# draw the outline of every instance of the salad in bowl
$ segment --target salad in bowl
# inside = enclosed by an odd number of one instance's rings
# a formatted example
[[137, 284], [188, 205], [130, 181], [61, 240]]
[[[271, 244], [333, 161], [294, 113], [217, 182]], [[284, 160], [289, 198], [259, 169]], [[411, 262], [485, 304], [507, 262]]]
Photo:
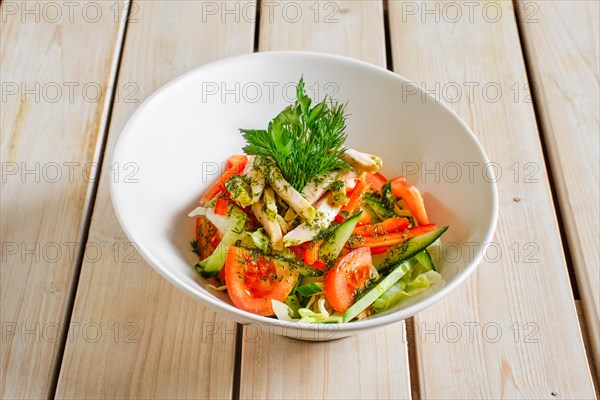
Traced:
[[432, 260], [447, 227], [439, 227], [429, 219], [420, 191], [400, 176], [389, 179], [378, 172], [384, 162], [377, 155], [369, 154], [367, 149], [345, 148], [346, 106], [326, 99], [315, 105], [306, 93], [304, 82], [301, 78], [296, 88], [296, 99], [273, 119], [266, 129], [240, 129], [245, 141], [244, 154], [230, 155], [225, 170], [203, 195], [198, 206], [188, 215], [196, 219], [196, 234], [191, 244], [199, 259], [194, 269], [209, 281], [211, 289], [226, 291], [233, 304], [240, 309], [254, 314], [303, 323], [346, 323], [382, 313], [423, 292], [442, 280]]

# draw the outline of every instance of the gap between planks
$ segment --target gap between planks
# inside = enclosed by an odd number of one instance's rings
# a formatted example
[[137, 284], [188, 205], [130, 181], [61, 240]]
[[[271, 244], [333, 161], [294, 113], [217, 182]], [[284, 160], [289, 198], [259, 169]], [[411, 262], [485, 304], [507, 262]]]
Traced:
[[523, 22], [523, 17], [517, 0], [512, 0], [514, 13], [521, 51], [525, 67], [525, 71], [531, 94], [531, 100], [541, 145], [543, 159], [546, 167], [553, 205], [556, 213], [559, 231], [569, 277], [570, 284], [573, 294], [575, 300], [580, 300], [580, 295], [569, 244], [567, 239], [563, 216], [561, 210], [557, 193], [555, 178], [545, 139], [543, 125], [541, 120], [540, 105], [537, 91], [535, 89], [531, 63], [525, 48], [525, 44]]
[[[408, 364], [411, 396], [413, 400], [421, 400], [419, 373], [415, 331], [415, 323], [413, 317], [410, 317], [405, 320], [405, 327], [408, 358]], [[386, 69], [394, 74], [393, 53], [392, 55], [391, 33], [389, 11], [389, 0], [382, 0], [383, 10], [383, 18], [385, 41]]]
[[[74, 306], [87, 243], [100, 179], [100, 175], [104, 161], [106, 146], [115, 97], [117, 89], [115, 85], [118, 79], [123, 53], [132, 0], [125, 0], [124, 7], [123, 23], [119, 30], [115, 51], [115, 55], [111, 67], [109, 81], [109, 95], [106, 96], [94, 158], [98, 166], [88, 188], [88, 193], [82, 218], [81, 243], [86, 245], [81, 246], [76, 258], [74, 275], [70, 285], [65, 307], [63, 327], [70, 327]], [[55, 399], [66, 343], [69, 333], [69, 329], [62, 329], [58, 341], [57, 354], [53, 368], [51, 381], [48, 392], [50, 397]]]
[[587, 324], [582, 302], [581, 300], [576, 300], [575, 302], [579, 323], [581, 327], [583, 341], [585, 348], [588, 361], [592, 375], [592, 379], [594, 384], [595, 389], [597, 398], [600, 398], [600, 391], [599, 376], [595, 365], [593, 359], [591, 344], [591, 336], [589, 331], [587, 327]]
[[[244, 329], [243, 324], [236, 323], [236, 338], [234, 360], [234, 367], [231, 396], [232, 400], [239, 400], [240, 398], [242, 366], [243, 344], [243, 331]], [[258, 52], [259, 46], [260, 25], [261, 13], [260, 11], [262, 0], [256, 0], [256, 10], [254, 22], [253, 49], [254, 53]]]

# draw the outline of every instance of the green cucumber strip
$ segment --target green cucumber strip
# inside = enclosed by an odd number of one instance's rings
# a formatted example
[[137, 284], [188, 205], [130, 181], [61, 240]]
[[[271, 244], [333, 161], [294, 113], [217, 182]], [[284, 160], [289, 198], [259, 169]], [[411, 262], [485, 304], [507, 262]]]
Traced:
[[350, 321], [362, 312], [404, 276], [411, 268], [410, 264], [406, 262], [401, 262], [383, 279], [379, 283], [345, 311], [343, 319], [343, 322], [348, 322]]
[[299, 316], [298, 311], [301, 307], [300, 301], [299, 300], [295, 294], [290, 294], [284, 301], [284, 303], [290, 307], [292, 309], [293, 313], [292, 318], [298, 318]]
[[380, 220], [384, 220], [395, 217], [394, 211], [388, 209], [384, 204], [374, 199], [369, 197], [365, 197], [363, 201], [368, 205], [371, 210], [375, 213]]
[[429, 252], [426, 249], [421, 252], [417, 254], [414, 258], [429, 271], [431, 270], [436, 271], [432, 258]]
[[275, 254], [271, 254], [270, 256], [278, 262], [286, 263], [287, 267], [292, 271], [297, 272], [300, 276], [305, 277], [319, 277], [323, 275], [323, 271], [317, 269], [313, 267], [300, 262], [296, 259], [292, 259]]
[[231, 224], [223, 236], [221, 241], [212, 254], [197, 264], [195, 269], [200, 270], [201, 275], [206, 277], [218, 274], [225, 264], [227, 253], [230, 246], [235, 244], [235, 243], [244, 230], [246, 222], [246, 214], [236, 207], [231, 207], [230, 216], [235, 222]]
[[416, 225], [415, 224], [415, 221], [413, 216], [409, 210], [406, 210], [400, 209], [398, 205], [396, 204], [394, 211], [397, 216], [407, 218], [412, 226]]
[[323, 282], [314, 282], [306, 285], [304, 285], [297, 287], [296, 291], [300, 293], [302, 296], [309, 297], [323, 292], [324, 288], [324, 286]]
[[336, 260], [343, 247], [350, 237], [363, 211], [360, 211], [336, 227], [321, 246], [318, 253], [320, 259], [329, 264]]
[[385, 275], [387, 270], [394, 267], [398, 263], [409, 259], [415, 256], [424, 250], [439, 238], [448, 228], [447, 226], [425, 234], [410, 238], [403, 243], [391, 247], [388, 252], [377, 256], [373, 256], [373, 262], [380, 274]]

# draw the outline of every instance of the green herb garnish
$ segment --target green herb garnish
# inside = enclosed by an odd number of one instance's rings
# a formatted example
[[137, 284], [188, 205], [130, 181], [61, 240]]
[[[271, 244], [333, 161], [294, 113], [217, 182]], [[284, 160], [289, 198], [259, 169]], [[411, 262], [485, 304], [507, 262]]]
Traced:
[[192, 252], [200, 256], [200, 249], [197, 240], [192, 240], [190, 243], [191, 248]]
[[395, 206], [396, 200], [392, 193], [391, 182], [392, 181], [388, 181], [382, 186], [381, 193], [381, 201], [385, 207], [386, 206], [389, 210], [394, 210]]
[[347, 136], [344, 132], [346, 127], [346, 105], [331, 102], [327, 105], [327, 98], [311, 109], [312, 100], [306, 95], [303, 78], [301, 78], [296, 89], [297, 98], [294, 104], [287, 107], [270, 122], [267, 130], [240, 130], [247, 142], [244, 150], [246, 154], [273, 158], [286, 180], [294, 189], [301, 191], [308, 182], [317, 175], [329, 172], [333, 170], [346, 170], [350, 168], [348, 164], [339, 158], [345, 151], [344, 143]]

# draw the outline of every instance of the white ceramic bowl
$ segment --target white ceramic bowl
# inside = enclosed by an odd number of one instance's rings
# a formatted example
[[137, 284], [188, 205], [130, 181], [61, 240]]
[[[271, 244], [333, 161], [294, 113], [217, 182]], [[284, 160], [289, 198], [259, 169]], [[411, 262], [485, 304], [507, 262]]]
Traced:
[[[195, 299], [237, 321], [257, 328], [256, 334], [276, 333], [309, 340], [324, 340], [337, 338], [404, 319], [437, 302], [468, 277], [480, 262], [485, 246], [492, 238], [497, 217], [498, 203], [493, 171], [483, 150], [470, 130], [453, 112], [404, 78], [375, 66], [351, 59], [323, 54], [299, 52], [266, 52], [231, 58], [200, 67], [167, 84], [143, 103], [131, 117], [118, 138], [112, 158], [112, 165], [131, 172], [111, 181], [112, 198], [117, 215], [128, 237], [137, 243], [144, 258], [165, 278]], [[443, 237], [444, 246], [438, 269], [446, 281], [411, 303], [402, 305], [390, 312], [347, 324], [331, 325], [302, 325], [254, 315], [236, 308], [224, 293], [211, 290], [192, 267], [198, 261], [188, 245], [194, 234], [194, 219], [187, 217], [201, 195], [214, 180], [230, 154], [240, 153], [244, 143], [238, 128], [262, 128], [294, 98], [294, 85], [303, 74], [309, 95], [322, 99], [326, 94], [342, 102], [348, 102], [347, 146], [378, 155], [384, 160], [383, 174], [392, 177], [402, 174], [423, 193], [430, 219], [440, 226], [451, 226]]]

